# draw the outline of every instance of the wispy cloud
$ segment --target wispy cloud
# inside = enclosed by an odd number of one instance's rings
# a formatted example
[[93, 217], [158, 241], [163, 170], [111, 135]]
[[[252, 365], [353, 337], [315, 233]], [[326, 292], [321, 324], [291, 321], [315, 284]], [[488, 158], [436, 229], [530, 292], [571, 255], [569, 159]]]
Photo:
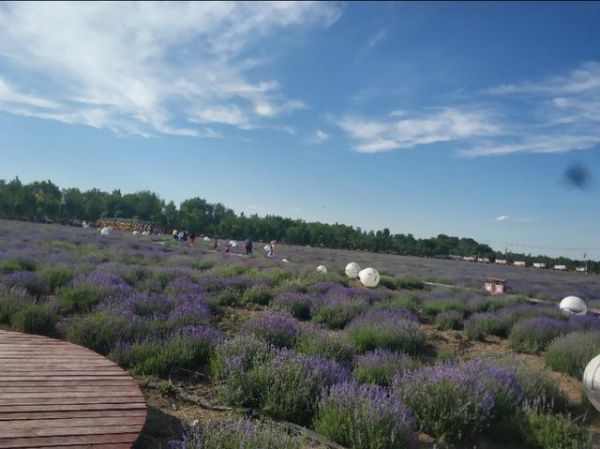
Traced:
[[0, 110], [14, 114], [111, 129], [116, 132], [148, 135], [157, 133], [211, 136], [217, 132], [197, 125], [213, 124], [249, 129], [265, 125], [281, 116], [306, 107], [303, 101], [286, 98], [279, 83], [273, 79], [253, 80], [248, 71], [263, 62], [252, 58], [252, 48], [264, 38], [291, 27], [328, 27], [341, 16], [341, 8], [338, 4], [293, 2], [236, 3], [190, 2], [148, 3], [136, 2], [116, 4], [91, 2], [87, 3], [0, 3], [0, 55], [5, 65], [0, 83]]
[[354, 63], [357, 63], [368, 55], [371, 51], [375, 47], [386, 39], [388, 35], [388, 31], [387, 27], [384, 27], [368, 38], [366, 42], [360, 48], [354, 59]]
[[358, 152], [373, 153], [407, 149], [435, 143], [452, 142], [459, 155], [465, 157], [498, 156], [516, 153], [559, 153], [577, 150], [587, 150], [600, 146], [600, 62], [588, 62], [564, 75], [550, 77], [536, 82], [529, 81], [518, 84], [505, 84], [471, 94], [477, 100], [477, 105], [445, 106], [433, 110], [412, 112], [402, 109], [392, 111], [386, 118], [377, 118], [348, 115], [337, 121], [339, 125], [355, 143], [353, 149]]
[[527, 223], [536, 221], [537, 220], [527, 217], [514, 217], [506, 215], [500, 215], [494, 219], [494, 221], [499, 222], [522, 222]]
[[309, 137], [308, 142], [317, 144], [322, 143], [329, 139], [330, 135], [320, 129], [318, 129]]
[[516, 153], [561, 153], [576, 150], [587, 150], [600, 146], [600, 63], [588, 62], [565, 75], [552, 77], [535, 82], [528, 82], [498, 86], [484, 91], [488, 95], [501, 100], [505, 98], [518, 103], [520, 108], [529, 112], [527, 125], [514, 126], [516, 132], [504, 136], [500, 139], [476, 144], [462, 150], [460, 154], [467, 157], [501, 155]]
[[483, 110], [468, 110], [456, 108], [444, 108], [417, 115], [401, 114], [399, 120], [397, 111], [382, 119], [372, 120], [359, 117], [345, 117], [337, 123], [358, 143], [353, 147], [355, 151], [365, 153], [373, 153], [412, 148], [418, 146], [443, 142], [464, 140], [475, 137], [495, 135], [500, 132], [499, 125], [495, 124], [487, 111]]

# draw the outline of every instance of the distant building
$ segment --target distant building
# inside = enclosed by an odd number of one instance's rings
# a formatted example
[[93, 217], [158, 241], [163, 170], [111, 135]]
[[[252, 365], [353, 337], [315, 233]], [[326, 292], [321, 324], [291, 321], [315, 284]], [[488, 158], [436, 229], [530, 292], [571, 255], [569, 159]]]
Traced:
[[475, 262], [476, 260], [476, 258], [471, 256], [467, 256], [463, 257], [463, 259], [465, 262]]
[[477, 258], [477, 262], [482, 263], [489, 263], [489, 258], [485, 257], [483, 258]]
[[486, 291], [493, 295], [498, 295], [503, 294], [509, 291], [509, 287], [505, 279], [487, 278], [485, 282], [484, 287]]
[[507, 260], [505, 259], [496, 259], [495, 262], [497, 264], [505, 265], [507, 264]]
[[533, 267], [535, 268], [539, 268], [540, 269], [546, 268], [546, 267], [545, 263], [535, 262], [537, 263], [533, 263]]
[[556, 270], [562, 271], [566, 271], [567, 269], [566, 265], [554, 265], [553, 269], [554, 268]]
[[576, 267], [575, 270], [577, 272], [587, 272], [586, 267]]
[[514, 261], [513, 265], [517, 267], [524, 267], [526, 266], [526, 262], [524, 261]]

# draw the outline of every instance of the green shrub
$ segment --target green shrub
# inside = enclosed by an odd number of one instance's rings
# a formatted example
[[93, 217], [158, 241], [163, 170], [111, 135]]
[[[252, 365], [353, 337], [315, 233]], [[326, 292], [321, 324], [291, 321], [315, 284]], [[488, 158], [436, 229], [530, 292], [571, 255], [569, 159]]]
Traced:
[[184, 339], [176, 338], [168, 342], [136, 343], [129, 348], [117, 349], [110, 353], [109, 357], [121, 366], [127, 369], [133, 369], [136, 374], [145, 375], [154, 375], [164, 377], [168, 376], [174, 367], [193, 370], [197, 370], [209, 361], [212, 350], [210, 343], [206, 342], [196, 344], [192, 344]]
[[255, 287], [245, 291], [242, 297], [242, 302], [246, 304], [265, 305], [269, 305], [273, 297], [271, 291], [265, 288]]
[[237, 418], [211, 422], [199, 429], [194, 428], [184, 435], [183, 439], [176, 448], [195, 449], [298, 449], [309, 447], [306, 441], [299, 437], [291, 435], [271, 423]]
[[65, 330], [66, 339], [71, 342], [88, 348], [102, 355], [106, 355], [112, 350], [119, 339], [124, 337], [129, 331], [128, 321], [124, 317], [99, 313], [78, 317], [69, 322]]
[[403, 449], [411, 447], [416, 439], [415, 426], [413, 415], [397, 398], [390, 394], [389, 389], [371, 385], [359, 385], [355, 383], [341, 383], [333, 386], [322, 395], [314, 422], [315, 429], [320, 433], [347, 447], [358, 449]]
[[241, 334], [216, 346], [214, 354], [210, 362], [210, 372], [218, 387], [218, 396], [224, 403], [243, 406], [259, 407], [266, 388], [263, 371], [257, 368], [267, 363], [272, 357], [272, 351], [268, 343], [252, 335], [245, 335]]
[[448, 310], [437, 314], [435, 321], [436, 325], [439, 330], [458, 330], [462, 328], [463, 324], [463, 312], [456, 310]]
[[425, 288], [425, 284], [421, 280], [410, 277], [395, 277], [396, 285], [398, 289], [421, 290]]
[[549, 345], [547, 350], [544, 354], [544, 359], [553, 370], [564, 372], [574, 377], [581, 378], [588, 362], [597, 355], [600, 347], [600, 331], [592, 332], [576, 332], [566, 335], [555, 340]]
[[18, 258], [16, 259], [10, 259], [3, 261], [0, 265], [0, 273], [7, 275], [15, 272], [22, 271], [35, 271], [37, 265], [32, 261], [26, 259]]
[[422, 365], [417, 361], [404, 354], [388, 350], [376, 349], [376, 350], [367, 352], [356, 357], [353, 374], [357, 381], [363, 383], [370, 383], [385, 386], [390, 386], [394, 377], [399, 374], [403, 374], [416, 369]]
[[67, 285], [74, 277], [74, 272], [72, 268], [64, 265], [53, 265], [51, 266], [46, 266], [38, 271], [38, 275], [47, 283], [50, 294], [54, 294], [62, 287]]
[[191, 267], [196, 270], [203, 271], [205, 271], [211, 269], [215, 266], [215, 261], [210, 259], [202, 259], [204, 260], [196, 261], [192, 262]]
[[377, 309], [398, 308], [407, 310], [413, 312], [417, 312], [421, 307], [422, 301], [421, 297], [416, 294], [412, 293], [400, 293], [380, 301], [374, 304], [373, 308]]
[[539, 411], [533, 408], [526, 408], [522, 412], [518, 413], [515, 422], [517, 428], [522, 438], [527, 444], [544, 449], [591, 449], [592, 447], [590, 434], [584, 429], [580, 427], [567, 417], [559, 415], [554, 415]]
[[43, 335], [52, 335], [55, 331], [56, 317], [53, 311], [48, 306], [42, 305], [30, 304], [17, 311], [11, 318], [11, 323], [18, 331]]
[[0, 324], [10, 324], [13, 316], [20, 310], [24, 307], [28, 305], [33, 303], [33, 298], [22, 298], [14, 297], [9, 295], [7, 296], [0, 296]]
[[451, 311], [451, 310], [456, 311], [463, 312], [465, 306], [463, 301], [459, 299], [436, 299], [438, 300], [424, 301], [422, 305], [422, 309], [423, 313], [429, 316], [433, 316], [438, 314], [442, 312]]
[[396, 281], [393, 277], [384, 275], [381, 275], [380, 278], [379, 285], [380, 285], [391, 290], [395, 290], [397, 289], [397, 285]]
[[91, 285], [87, 285], [83, 284], [78, 286], [61, 288], [57, 293], [58, 298], [57, 301], [60, 312], [66, 315], [76, 313], [82, 313], [90, 311], [94, 306], [98, 304], [105, 294], [104, 291], [97, 288]]
[[513, 326], [509, 335], [509, 340], [511, 348], [518, 351], [537, 354], [541, 352], [556, 338], [564, 333], [567, 329], [567, 323], [562, 320], [541, 317], [539, 318], [533, 318], [524, 320], [517, 323]]
[[301, 331], [295, 346], [295, 350], [304, 354], [325, 357], [334, 360], [343, 364], [348, 365], [352, 363], [356, 349], [344, 334], [331, 335], [326, 332], [318, 332], [312, 329], [309, 331]]

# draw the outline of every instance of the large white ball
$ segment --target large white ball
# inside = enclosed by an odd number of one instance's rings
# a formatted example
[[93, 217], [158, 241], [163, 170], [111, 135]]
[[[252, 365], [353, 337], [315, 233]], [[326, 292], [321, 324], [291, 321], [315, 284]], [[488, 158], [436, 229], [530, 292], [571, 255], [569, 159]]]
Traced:
[[268, 252], [270, 249], [271, 248], [270, 245], [265, 245], [263, 249]]
[[584, 372], [583, 379], [583, 385], [587, 396], [589, 400], [596, 409], [600, 412], [600, 353], [589, 362]]
[[570, 315], [586, 315], [587, 311], [587, 307], [585, 303], [581, 298], [574, 296], [568, 296], [563, 299], [560, 303], [559, 307], [565, 314]]
[[283, 257], [282, 262], [286, 264], [289, 263], [289, 260], [285, 258], [284, 259]]
[[135, 229], [132, 233], [133, 236], [136, 236], [140, 235], [140, 232], [136, 230]]
[[207, 242], [211, 240], [208, 236], [205, 236], [203, 239], [203, 241]]
[[360, 270], [361, 270], [360, 266], [356, 263], [355, 262], [351, 262], [346, 265], [345, 270], [347, 277], [354, 279], [358, 278]]
[[322, 273], [327, 273], [327, 269], [326, 266], [322, 265], [319, 265], [316, 270], [317, 272]]
[[377, 286], [380, 280], [380, 276], [377, 270], [371, 267], [360, 270], [359, 274], [360, 282], [366, 287], [372, 288]]
[[100, 235], [105, 235], [105, 236], [110, 234], [110, 228], [106, 227], [102, 228], [100, 232], [102, 234]]

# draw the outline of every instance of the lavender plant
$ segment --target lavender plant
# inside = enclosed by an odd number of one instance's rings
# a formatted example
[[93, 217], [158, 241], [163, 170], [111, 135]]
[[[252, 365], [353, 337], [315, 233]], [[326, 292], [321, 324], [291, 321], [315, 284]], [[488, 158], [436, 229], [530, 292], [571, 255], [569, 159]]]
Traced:
[[444, 441], [453, 442], [470, 440], [483, 432], [490, 424], [492, 417], [495, 403], [493, 393], [487, 385], [476, 376], [472, 375], [463, 367], [456, 365], [436, 365], [412, 372], [394, 379], [393, 386], [395, 392], [403, 403], [415, 411], [418, 423], [422, 430]]
[[402, 353], [392, 351], [384, 349], [375, 349], [375, 350], [367, 352], [356, 357], [353, 374], [357, 381], [381, 385], [384, 386], [390, 386], [395, 376], [401, 374], [414, 370], [420, 367], [419, 362]]
[[357, 449], [404, 449], [412, 446], [416, 438], [414, 414], [400, 402], [389, 389], [372, 385], [361, 385], [351, 382], [346, 382], [331, 386], [323, 395], [320, 400], [314, 422], [314, 426], [317, 431], [345, 446]]
[[274, 300], [274, 309], [286, 312], [300, 320], [307, 320], [311, 318], [311, 311], [312, 299], [310, 295], [292, 291], [287, 291], [278, 295]]
[[553, 370], [563, 372], [580, 379], [588, 362], [597, 355], [600, 347], [600, 331], [590, 331], [588, 332], [574, 332], [558, 338], [551, 343], [544, 354], [544, 359]]
[[518, 351], [537, 354], [543, 351], [553, 340], [566, 332], [568, 325], [564, 320], [559, 320], [543, 317], [532, 318], [521, 321], [514, 325], [509, 335], [509, 340], [511, 348]]
[[280, 347], [293, 347], [300, 332], [300, 326], [298, 321], [290, 316], [282, 314], [269, 312], [265, 312], [256, 315], [247, 320], [242, 327], [242, 332], [252, 334], [263, 339], [268, 343]]
[[210, 422], [201, 428], [192, 428], [188, 430], [180, 441], [171, 442], [170, 449], [300, 449], [306, 447], [306, 441], [296, 436], [292, 436], [271, 423], [241, 419], [230, 418], [224, 421], [216, 421]]
[[359, 351], [364, 351], [383, 348], [414, 354], [421, 350], [425, 342], [425, 334], [420, 328], [416, 317], [408, 311], [401, 309], [380, 309], [367, 311], [355, 318], [347, 327], [348, 335]]

